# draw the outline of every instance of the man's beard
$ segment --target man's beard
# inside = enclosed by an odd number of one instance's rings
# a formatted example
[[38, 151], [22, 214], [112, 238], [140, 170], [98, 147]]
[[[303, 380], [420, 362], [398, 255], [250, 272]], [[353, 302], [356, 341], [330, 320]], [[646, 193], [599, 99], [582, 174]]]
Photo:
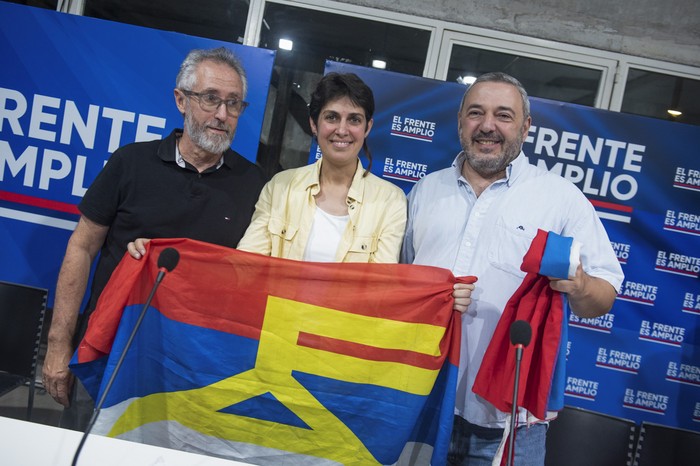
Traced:
[[[520, 153], [523, 141], [523, 137], [519, 134], [513, 141], [504, 144], [500, 156], [495, 158], [486, 156], [471, 150], [471, 146], [463, 143], [462, 148], [465, 153], [467, 162], [479, 175], [485, 178], [490, 178], [506, 170], [506, 168]], [[490, 136], [480, 133], [472, 136], [473, 145], [476, 144], [475, 139], [494, 139], [494, 136]], [[502, 136], [496, 136], [497, 140], [504, 142]]]
[[201, 149], [214, 154], [221, 154], [230, 148], [235, 133], [231, 129], [229, 126], [219, 122], [218, 129], [226, 129], [226, 134], [218, 135], [212, 134], [208, 134], [206, 130], [207, 125], [198, 123], [193, 117], [191, 112], [186, 112], [184, 123], [184, 129], [187, 133], [194, 144]]

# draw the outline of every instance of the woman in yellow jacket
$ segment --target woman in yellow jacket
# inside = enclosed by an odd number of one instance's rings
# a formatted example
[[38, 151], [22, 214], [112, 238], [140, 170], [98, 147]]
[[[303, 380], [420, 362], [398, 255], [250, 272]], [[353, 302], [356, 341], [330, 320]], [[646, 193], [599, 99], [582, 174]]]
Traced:
[[[362, 147], [371, 164], [371, 156], [365, 140], [373, 125], [374, 101], [372, 90], [357, 75], [332, 73], [322, 78], [313, 94], [309, 105], [310, 123], [321, 153], [319, 160], [314, 164], [281, 172], [266, 184], [259, 198], [251, 223], [237, 247], [242, 250], [278, 257], [298, 260], [338, 262], [374, 262], [397, 263], [407, 217], [406, 197], [401, 189], [364, 169], [358, 156]], [[475, 285], [457, 283], [453, 293], [455, 309], [463, 313], [471, 302], [470, 295]], [[132, 257], [139, 259], [144, 253], [148, 239], [139, 238], [127, 246]]]
[[373, 125], [374, 101], [372, 90], [355, 74], [332, 73], [323, 77], [312, 94], [309, 108], [311, 129], [318, 142], [321, 155], [314, 164], [281, 172], [274, 176], [262, 190], [251, 223], [237, 247], [242, 250], [291, 259], [322, 262], [374, 262], [397, 263], [406, 222], [406, 197], [400, 188], [374, 175], [362, 166], [358, 154], [362, 148], [371, 164], [371, 155], [365, 141]]

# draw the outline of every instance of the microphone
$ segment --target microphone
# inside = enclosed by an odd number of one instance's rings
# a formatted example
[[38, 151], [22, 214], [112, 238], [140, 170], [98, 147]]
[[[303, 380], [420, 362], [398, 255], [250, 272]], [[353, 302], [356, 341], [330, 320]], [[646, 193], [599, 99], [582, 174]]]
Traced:
[[517, 409], [517, 400], [519, 384], [520, 369], [522, 357], [523, 349], [529, 345], [532, 335], [532, 329], [529, 323], [523, 320], [515, 320], [510, 327], [510, 343], [514, 345], [516, 358], [515, 374], [513, 395], [511, 413], [511, 420], [509, 428], [509, 441], [508, 448], [507, 465], [512, 466], [514, 451], [515, 429]]
[[100, 398], [94, 409], [92, 416], [77, 448], [72, 461], [72, 466], [76, 466], [78, 458], [86, 440], [88, 435], [92, 429], [119, 370], [141, 324], [147, 310], [160, 284], [167, 273], [172, 271], [178, 263], [180, 258], [179, 253], [175, 248], [167, 247], [160, 254], [157, 261], [157, 265], [159, 269], [155, 282], [148, 297], [141, 310], [140, 314], [128, 339]]
[[529, 345], [532, 335], [532, 330], [530, 325], [527, 321], [523, 320], [516, 320], [511, 324], [510, 329], [510, 341], [516, 348], [521, 350]]
[[[157, 261], [157, 265], [159, 269], [159, 272], [156, 278], [156, 284], [160, 283], [167, 272], [171, 272], [177, 265], [180, 257], [178, 252], [175, 248], [169, 247], [163, 250], [160, 254]], [[149, 298], [153, 298], [150, 295]], [[154, 287], [154, 292], [156, 287]]]

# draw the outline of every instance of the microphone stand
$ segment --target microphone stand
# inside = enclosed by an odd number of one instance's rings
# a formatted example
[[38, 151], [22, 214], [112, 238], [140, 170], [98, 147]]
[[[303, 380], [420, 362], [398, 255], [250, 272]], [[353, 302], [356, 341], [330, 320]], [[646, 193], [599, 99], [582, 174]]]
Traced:
[[512, 466], [514, 450], [515, 432], [515, 425], [517, 422], [517, 405], [519, 382], [520, 370], [523, 351], [523, 345], [518, 343], [515, 347], [516, 355], [514, 388], [511, 412], [511, 421], [509, 426], [508, 445], [508, 449], [507, 466]]
[[515, 320], [510, 327], [510, 340], [515, 349], [515, 374], [513, 395], [508, 438], [508, 447], [507, 466], [512, 466], [514, 458], [515, 426], [517, 422], [517, 404], [520, 373], [523, 350], [530, 342], [532, 334], [532, 329], [529, 323], [524, 320]]

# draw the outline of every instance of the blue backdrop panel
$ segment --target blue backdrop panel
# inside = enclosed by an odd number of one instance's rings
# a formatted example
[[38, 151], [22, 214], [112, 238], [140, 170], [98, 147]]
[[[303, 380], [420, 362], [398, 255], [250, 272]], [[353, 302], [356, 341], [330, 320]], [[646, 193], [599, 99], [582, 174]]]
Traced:
[[274, 57], [272, 51], [173, 33], [0, 2], [0, 51], [4, 69], [0, 76], [0, 240], [4, 246], [0, 254], [0, 279], [49, 288], [51, 304], [57, 275], [68, 238], [78, 219], [77, 203], [112, 152], [120, 146], [135, 141], [161, 139], [184, 122], [174, 103], [173, 89], [180, 63], [191, 49], [226, 46], [241, 58], [248, 75], [250, 105], [240, 119], [233, 148], [250, 160], [255, 162]]
[[[700, 230], [700, 161], [696, 156], [700, 127], [531, 98], [532, 127], [522, 149], [532, 163], [541, 165], [571, 180], [586, 194], [603, 221], [626, 276], [612, 312], [598, 319], [581, 319], [570, 315], [569, 327], [566, 403], [642, 422], [643, 420], [700, 431]], [[408, 192], [416, 181], [429, 172], [449, 166], [460, 149], [457, 133], [457, 114], [465, 86], [328, 61], [325, 72], [355, 72], [374, 90], [377, 110], [368, 142], [374, 160], [372, 172], [394, 182]], [[320, 155], [314, 145], [310, 154], [310, 162]]]

